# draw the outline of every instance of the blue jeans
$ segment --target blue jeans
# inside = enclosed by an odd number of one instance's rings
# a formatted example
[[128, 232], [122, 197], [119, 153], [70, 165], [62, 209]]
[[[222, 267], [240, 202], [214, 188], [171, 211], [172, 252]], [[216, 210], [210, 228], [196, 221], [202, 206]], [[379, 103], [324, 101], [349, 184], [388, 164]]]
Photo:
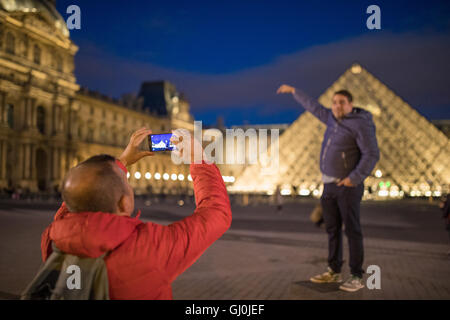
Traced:
[[349, 263], [352, 275], [361, 277], [364, 272], [362, 267], [364, 256], [363, 241], [363, 237], [360, 224], [360, 204], [364, 190], [363, 182], [355, 187], [350, 187], [338, 186], [334, 183], [328, 183], [324, 185], [324, 190], [321, 199], [321, 203], [323, 210], [323, 216], [328, 236], [328, 247], [329, 251], [328, 260], [329, 267], [336, 273], [340, 273], [343, 262], [342, 243], [342, 226], [344, 223], [345, 231], [349, 245]]

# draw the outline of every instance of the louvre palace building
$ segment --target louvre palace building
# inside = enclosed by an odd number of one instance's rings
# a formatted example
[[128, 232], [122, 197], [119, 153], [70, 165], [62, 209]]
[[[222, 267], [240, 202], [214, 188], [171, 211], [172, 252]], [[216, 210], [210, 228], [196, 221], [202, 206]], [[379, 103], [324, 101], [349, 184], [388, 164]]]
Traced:
[[[193, 122], [188, 103], [170, 82], [164, 81], [142, 83], [138, 96], [124, 96], [120, 101], [78, 86], [74, 74], [74, 57], [78, 48], [71, 40], [64, 20], [56, 10], [53, 1], [11, 0], [0, 0], [0, 189], [17, 188], [32, 192], [45, 191], [56, 191], [68, 169], [93, 155], [103, 153], [119, 156], [128, 142], [132, 132], [144, 126], [152, 129], [154, 133], [169, 132], [173, 128], [191, 129]], [[137, 193], [151, 190], [157, 193], [171, 193], [186, 192], [191, 186], [188, 166], [171, 164], [170, 154], [160, 154], [140, 161], [132, 167], [130, 181]]]

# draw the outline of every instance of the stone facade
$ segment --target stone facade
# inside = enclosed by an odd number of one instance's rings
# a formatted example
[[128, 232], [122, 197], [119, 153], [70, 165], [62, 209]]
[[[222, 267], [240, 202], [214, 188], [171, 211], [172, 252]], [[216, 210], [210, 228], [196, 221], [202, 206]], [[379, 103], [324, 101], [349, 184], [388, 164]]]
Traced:
[[[74, 75], [74, 57], [78, 48], [70, 39], [64, 20], [55, 11], [48, 9], [49, 3], [44, 6], [38, 1], [0, 1], [0, 188], [19, 188], [33, 192], [42, 191], [56, 191], [69, 168], [95, 154], [104, 153], [118, 156], [128, 142], [132, 132], [144, 126], [151, 128], [155, 133], [168, 132], [173, 128], [183, 128], [192, 129], [192, 117], [189, 112], [189, 103], [167, 82], [163, 82], [161, 95], [167, 99], [167, 113], [163, 115], [153, 112], [151, 105], [145, 106], [138, 97], [125, 97], [119, 101], [80, 87]], [[138, 193], [151, 190], [156, 193], [171, 193], [190, 192], [189, 170], [188, 166], [176, 166], [170, 160], [170, 154], [159, 153], [154, 157], [143, 160], [130, 169], [130, 182]], [[156, 172], [160, 174], [160, 179], [155, 179]]]

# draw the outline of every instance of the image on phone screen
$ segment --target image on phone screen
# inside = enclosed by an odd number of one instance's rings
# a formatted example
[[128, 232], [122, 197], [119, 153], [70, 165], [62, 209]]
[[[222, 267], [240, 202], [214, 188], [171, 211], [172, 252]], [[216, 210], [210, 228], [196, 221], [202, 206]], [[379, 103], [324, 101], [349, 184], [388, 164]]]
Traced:
[[168, 133], [164, 134], [155, 134], [149, 135], [149, 145], [151, 146], [150, 150], [153, 151], [171, 151], [175, 149], [175, 147], [171, 142], [170, 140], [173, 134], [171, 133]]

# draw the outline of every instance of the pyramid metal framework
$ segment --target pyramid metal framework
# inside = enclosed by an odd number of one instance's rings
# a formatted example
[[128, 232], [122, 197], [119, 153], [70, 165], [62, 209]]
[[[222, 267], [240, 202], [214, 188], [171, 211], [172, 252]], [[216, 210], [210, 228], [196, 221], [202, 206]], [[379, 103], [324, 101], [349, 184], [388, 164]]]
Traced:
[[[365, 198], [400, 198], [406, 196], [438, 196], [448, 192], [450, 181], [450, 140], [432, 124], [379, 80], [358, 64], [354, 64], [319, 97], [319, 102], [329, 108], [334, 92], [344, 88], [350, 90], [354, 97], [354, 105], [365, 109], [371, 112], [376, 126], [376, 133], [380, 151], [380, 159], [372, 173], [365, 181]], [[278, 185], [283, 195], [312, 195], [319, 198], [323, 189], [319, 167], [319, 157], [325, 126], [309, 112], [304, 112], [279, 138], [279, 169], [264, 175], [260, 165], [248, 166], [229, 189], [232, 192], [243, 192], [273, 194]]]

